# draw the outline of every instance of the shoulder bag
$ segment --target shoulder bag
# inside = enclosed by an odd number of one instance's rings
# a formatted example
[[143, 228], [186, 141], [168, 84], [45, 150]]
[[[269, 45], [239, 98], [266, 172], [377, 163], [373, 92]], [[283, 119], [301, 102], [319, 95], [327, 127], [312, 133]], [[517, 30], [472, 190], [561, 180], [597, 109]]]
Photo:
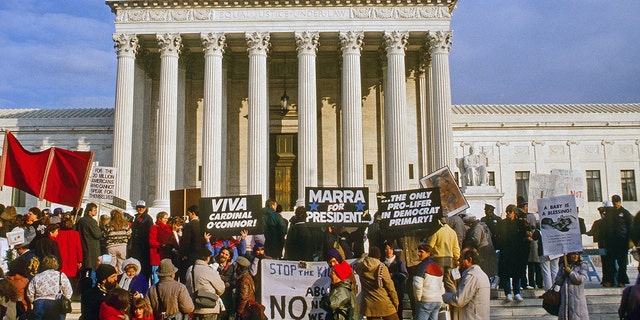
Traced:
[[196, 308], [215, 308], [217, 305], [218, 295], [205, 290], [196, 290], [195, 281], [195, 263], [192, 267], [192, 283], [194, 291], [192, 297], [194, 304]]
[[59, 313], [64, 314], [71, 313], [72, 311], [72, 305], [71, 300], [62, 294], [62, 285], [61, 278], [62, 272], [59, 272], [59, 290], [58, 294], [56, 298], [56, 302], [59, 312]]

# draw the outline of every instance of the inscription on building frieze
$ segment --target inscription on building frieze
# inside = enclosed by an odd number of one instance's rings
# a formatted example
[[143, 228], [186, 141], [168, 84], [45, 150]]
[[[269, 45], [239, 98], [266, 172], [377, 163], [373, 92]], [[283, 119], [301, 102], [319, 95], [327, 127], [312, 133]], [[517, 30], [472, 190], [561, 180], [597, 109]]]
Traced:
[[116, 12], [116, 23], [163, 22], [188, 22], [211, 21], [259, 21], [304, 20], [343, 20], [347, 19], [356, 20], [415, 20], [438, 19], [451, 19], [448, 7], [440, 7], [410, 8], [403, 7], [393, 7], [389, 8], [330, 8], [326, 9], [304, 8], [272, 9], [247, 9], [241, 10], [219, 9], [121, 9]]

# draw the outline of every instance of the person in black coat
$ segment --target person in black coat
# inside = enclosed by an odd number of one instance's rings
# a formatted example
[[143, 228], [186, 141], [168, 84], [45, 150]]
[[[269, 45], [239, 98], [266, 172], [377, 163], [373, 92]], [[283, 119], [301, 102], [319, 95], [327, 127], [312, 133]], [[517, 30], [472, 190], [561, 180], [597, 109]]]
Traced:
[[532, 240], [527, 224], [521, 219], [516, 218], [517, 207], [511, 203], [506, 209], [507, 217], [498, 223], [498, 237], [497, 242], [500, 253], [498, 268], [498, 274], [500, 278], [500, 285], [504, 290], [507, 301], [513, 301], [514, 297], [517, 301], [522, 301], [523, 299], [520, 293], [523, 270], [526, 267], [528, 254], [530, 246], [529, 242]]
[[395, 254], [395, 246], [390, 242], [384, 242], [384, 256], [380, 260], [388, 267], [390, 275], [395, 287], [400, 303], [397, 310], [398, 317], [402, 320], [403, 306], [402, 301], [404, 297], [405, 289], [405, 283], [407, 278], [409, 274], [405, 263], [401, 260], [399, 256]]
[[49, 224], [47, 227], [47, 232], [48, 236], [42, 238], [35, 244], [34, 250], [36, 254], [41, 261], [45, 257], [51, 255], [55, 256], [60, 266], [62, 265], [62, 260], [58, 244], [55, 239], [57, 237], [60, 227], [58, 224]]
[[152, 272], [150, 261], [150, 247], [149, 236], [150, 228], [154, 225], [153, 220], [147, 210], [145, 201], [139, 200], [136, 205], [137, 214], [131, 227], [132, 231], [132, 235], [130, 239], [130, 243], [128, 256], [136, 258], [141, 264], [141, 273], [150, 279]]
[[285, 260], [302, 261], [313, 261], [314, 247], [314, 242], [312, 238], [311, 231], [306, 224], [306, 220], [307, 216], [306, 212], [306, 208], [301, 206], [296, 209], [295, 216], [290, 220], [290, 225], [285, 244]]

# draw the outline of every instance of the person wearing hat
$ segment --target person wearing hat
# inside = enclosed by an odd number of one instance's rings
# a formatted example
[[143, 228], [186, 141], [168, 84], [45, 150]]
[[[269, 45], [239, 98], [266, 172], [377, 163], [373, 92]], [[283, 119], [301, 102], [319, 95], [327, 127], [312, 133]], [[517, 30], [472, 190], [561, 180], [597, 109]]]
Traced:
[[149, 280], [152, 275], [152, 270], [150, 260], [150, 245], [149, 241], [150, 229], [153, 225], [153, 219], [148, 213], [145, 201], [139, 200], [136, 204], [136, 208], [137, 214], [131, 227], [132, 231], [130, 242], [130, 251], [128, 255], [139, 260], [141, 264], [141, 273], [145, 275]]
[[491, 233], [487, 225], [481, 222], [474, 215], [466, 215], [464, 222], [469, 228], [462, 248], [475, 248], [483, 259], [476, 261], [487, 275], [491, 278], [498, 274], [498, 263], [492, 239]]
[[100, 254], [100, 240], [102, 237], [102, 231], [94, 217], [98, 214], [97, 205], [94, 203], [90, 203], [86, 205], [84, 216], [77, 222], [77, 229], [80, 234], [83, 253], [83, 267], [86, 268], [95, 269], [98, 265], [98, 257]]
[[443, 271], [431, 256], [431, 246], [424, 244], [420, 244], [417, 248], [417, 255], [421, 262], [413, 269], [411, 280], [412, 286], [412, 291], [415, 298], [414, 314], [416, 319], [437, 319], [439, 310], [442, 303], [442, 299], [441, 295], [445, 292], [443, 280]]
[[[607, 257], [605, 253], [605, 249], [603, 235], [603, 222], [606, 215], [606, 212], [604, 204], [610, 201], [605, 201], [602, 206], [597, 208], [600, 219], [594, 220], [594, 221], [589, 231], [585, 234], [592, 237], [594, 243], [597, 243], [602, 264], [602, 273], [604, 274], [609, 271], [605, 269], [608, 265], [606, 262]], [[603, 281], [600, 283], [604, 283]]]
[[[211, 259], [211, 252], [205, 248], [201, 248], [197, 253], [197, 258], [194, 264], [188, 268], [185, 277], [185, 284], [189, 292], [193, 296], [197, 290], [203, 290], [212, 293], [220, 297], [225, 291], [225, 284], [217, 271], [208, 265]], [[214, 308], [206, 307], [198, 305], [194, 305], [194, 320], [211, 320], [216, 319], [221, 312], [221, 306], [219, 302]], [[231, 291], [233, 288], [229, 288]], [[230, 308], [232, 306], [226, 306]]]
[[173, 264], [170, 259], [163, 259], [160, 263], [157, 274], [160, 279], [158, 283], [152, 286], [149, 290], [146, 297], [149, 301], [154, 313], [154, 319], [164, 319], [161, 314], [164, 313], [168, 316], [167, 319], [188, 319], [188, 314], [194, 311], [195, 308], [187, 287], [183, 284], [175, 280], [175, 275], [178, 270]]
[[253, 302], [255, 305], [255, 284], [252, 277], [249, 272], [250, 261], [246, 258], [241, 256], [236, 259], [236, 272], [237, 276], [236, 285], [236, 289], [234, 295], [235, 312], [240, 315], [242, 319], [248, 319], [249, 305]]
[[613, 286], [617, 284], [619, 287], [623, 287], [630, 282], [627, 274], [628, 256], [628, 251], [632, 237], [632, 230], [633, 218], [629, 212], [621, 206], [621, 197], [618, 195], [612, 195], [611, 202], [612, 207], [606, 207], [607, 213], [604, 219], [604, 240], [605, 242], [608, 267], [608, 274], [603, 275], [604, 286]]
[[485, 216], [480, 219], [480, 221], [486, 224], [491, 232], [492, 236], [492, 240], [495, 242], [498, 230], [497, 227], [498, 223], [503, 219], [501, 217], [496, 215], [494, 209], [495, 211], [495, 207], [493, 205], [485, 203], [484, 208], [484, 212]]
[[333, 320], [354, 320], [358, 318], [358, 306], [357, 299], [353, 291], [351, 281], [349, 277], [353, 272], [349, 264], [345, 262], [333, 265], [330, 275], [331, 281], [331, 289], [329, 293], [323, 296], [320, 303], [320, 307], [328, 312], [326, 319]]
[[[15, 264], [26, 267], [27, 268], [25, 272], [28, 279], [31, 280], [38, 272], [40, 261], [38, 257], [34, 251], [30, 249], [30, 243], [32, 239], [28, 239], [25, 237], [25, 242], [22, 243], [15, 246], [15, 248], [19, 255], [9, 266], [10, 271], [14, 263]], [[25, 234], [26, 236], [27, 231], [25, 229]], [[21, 260], [21, 262], [17, 261]]]
[[117, 287], [117, 271], [112, 265], [105, 263], [99, 265], [95, 271], [96, 281], [96, 285], [92, 288], [83, 290], [81, 300], [81, 319], [87, 320], [94, 319], [98, 319], [101, 304], [104, 302], [107, 296], [108, 292]]

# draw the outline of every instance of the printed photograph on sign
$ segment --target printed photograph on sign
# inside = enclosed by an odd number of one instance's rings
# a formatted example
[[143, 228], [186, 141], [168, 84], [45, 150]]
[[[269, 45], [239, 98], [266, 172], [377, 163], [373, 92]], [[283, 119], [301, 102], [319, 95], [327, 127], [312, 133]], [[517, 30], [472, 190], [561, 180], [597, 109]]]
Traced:
[[403, 230], [438, 229], [439, 225], [438, 219], [442, 217], [441, 198], [438, 188], [429, 188], [425, 189], [418, 189], [393, 192], [377, 193], [378, 210], [381, 218], [380, 224], [380, 228], [394, 231]]
[[439, 188], [442, 210], [442, 214], [445, 216], [451, 216], [464, 211], [469, 208], [469, 204], [456, 183], [455, 179], [448, 166], [445, 166], [420, 179], [420, 183], [423, 188]]
[[540, 229], [543, 245], [544, 255], [551, 255], [582, 251], [583, 249], [576, 203], [575, 196], [570, 194], [561, 196], [538, 199], [537, 204], [540, 217]]
[[201, 231], [210, 233], [215, 237], [226, 237], [235, 235], [239, 235], [241, 231], [246, 230], [251, 234], [263, 234], [262, 199], [261, 195], [248, 195], [246, 196], [236, 196], [220, 197], [200, 198], [199, 205], [200, 212], [199, 216]]
[[371, 221], [371, 216], [368, 211], [368, 188], [316, 188], [306, 187], [306, 197], [307, 223], [311, 226], [340, 226], [347, 227], [368, 226]]

